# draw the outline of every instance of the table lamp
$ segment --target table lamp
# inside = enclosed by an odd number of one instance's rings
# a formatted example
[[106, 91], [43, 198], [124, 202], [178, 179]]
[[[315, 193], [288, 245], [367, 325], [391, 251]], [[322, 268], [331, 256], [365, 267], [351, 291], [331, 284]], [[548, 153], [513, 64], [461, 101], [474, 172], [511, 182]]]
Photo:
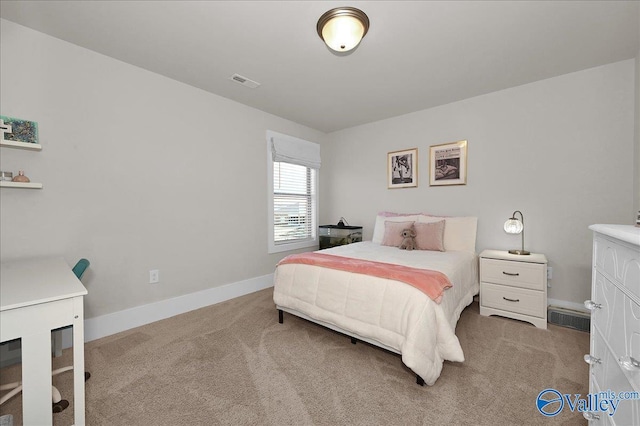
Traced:
[[[504, 227], [505, 232], [512, 234], [522, 234], [522, 249], [520, 250], [516, 249], [512, 250], [508, 250], [510, 254], [523, 255], [529, 255], [531, 252], [524, 250], [524, 223], [523, 214], [519, 211], [515, 211], [509, 219], [505, 222]], [[520, 220], [515, 217], [516, 213], [520, 214]]]

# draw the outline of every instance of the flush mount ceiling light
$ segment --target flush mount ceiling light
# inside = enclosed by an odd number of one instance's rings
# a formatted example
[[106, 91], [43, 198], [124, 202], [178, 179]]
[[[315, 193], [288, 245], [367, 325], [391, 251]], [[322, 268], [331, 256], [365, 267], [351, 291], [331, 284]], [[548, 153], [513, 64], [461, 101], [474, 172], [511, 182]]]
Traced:
[[317, 26], [317, 32], [320, 37], [327, 45], [332, 50], [338, 52], [348, 52], [357, 46], [368, 31], [369, 27], [369, 20], [366, 14], [360, 10], [352, 7], [338, 7], [330, 10], [323, 14], [318, 21]]

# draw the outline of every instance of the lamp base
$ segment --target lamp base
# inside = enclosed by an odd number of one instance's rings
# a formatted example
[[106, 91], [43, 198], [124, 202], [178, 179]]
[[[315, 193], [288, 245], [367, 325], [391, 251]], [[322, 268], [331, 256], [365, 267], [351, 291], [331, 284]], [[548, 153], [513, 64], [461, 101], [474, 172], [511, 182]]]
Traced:
[[519, 250], [515, 249], [517, 250], [511, 250], [507, 251], [511, 254], [520, 255], [530, 255], [530, 252], [525, 250]]

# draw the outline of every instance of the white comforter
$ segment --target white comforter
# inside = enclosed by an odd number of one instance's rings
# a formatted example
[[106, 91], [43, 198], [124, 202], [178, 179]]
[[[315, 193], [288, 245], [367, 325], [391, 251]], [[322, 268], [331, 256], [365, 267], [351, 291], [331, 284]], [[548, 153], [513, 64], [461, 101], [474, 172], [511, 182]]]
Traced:
[[439, 271], [447, 275], [454, 286], [445, 291], [441, 304], [437, 304], [422, 292], [407, 284], [397, 281], [302, 264], [286, 264], [278, 266], [275, 273], [274, 302], [278, 307], [303, 314], [313, 320], [335, 327], [357, 337], [361, 337], [402, 354], [403, 363], [424, 379], [425, 383], [432, 385], [440, 375], [444, 360], [464, 362], [464, 354], [455, 333], [455, 326], [463, 309], [472, 302], [474, 295], [478, 293], [478, 262], [476, 253], [460, 251], [440, 252], [418, 250], [407, 251], [366, 241], [323, 250], [322, 253], [389, 263]]

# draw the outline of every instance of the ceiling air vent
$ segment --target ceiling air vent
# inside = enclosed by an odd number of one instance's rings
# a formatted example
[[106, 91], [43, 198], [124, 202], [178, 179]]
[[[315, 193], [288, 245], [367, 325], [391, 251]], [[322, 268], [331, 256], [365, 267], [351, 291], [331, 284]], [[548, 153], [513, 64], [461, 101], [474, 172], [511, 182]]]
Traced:
[[261, 85], [257, 82], [249, 79], [238, 74], [233, 74], [229, 79], [234, 81], [246, 87], [254, 89], [255, 88]]

